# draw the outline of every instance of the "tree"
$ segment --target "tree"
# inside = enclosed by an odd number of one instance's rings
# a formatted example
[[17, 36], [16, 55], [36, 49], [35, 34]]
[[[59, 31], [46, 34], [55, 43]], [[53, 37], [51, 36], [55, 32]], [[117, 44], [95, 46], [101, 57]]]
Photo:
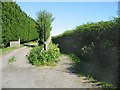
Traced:
[[[43, 44], [44, 40], [44, 37], [46, 36], [46, 39], [48, 39], [50, 35], [50, 32], [52, 29], [51, 25], [55, 18], [54, 19], [52, 13], [49, 12], [45, 10], [41, 11], [40, 10], [37, 14], [37, 21], [39, 28], [38, 32], [39, 34], [39, 45]], [[44, 28], [46, 28], [46, 33], [45, 31], [46, 35], [45, 35], [44, 34]]]
[[120, 0], [118, 3], [118, 17], [120, 17]]

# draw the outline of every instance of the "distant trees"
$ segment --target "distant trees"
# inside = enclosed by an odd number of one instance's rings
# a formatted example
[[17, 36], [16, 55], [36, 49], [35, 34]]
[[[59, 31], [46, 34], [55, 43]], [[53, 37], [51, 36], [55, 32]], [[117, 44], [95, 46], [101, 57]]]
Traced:
[[21, 10], [20, 6], [19, 6], [14, 2], [2, 2], [2, 39], [1, 43], [5, 45], [1, 45], [6, 47], [7, 46], [8, 46], [10, 41], [13, 40], [18, 40], [19, 38], [21, 39], [21, 43], [28, 42], [32, 40], [34, 40], [38, 39], [38, 26], [35, 20], [28, 16], [27, 15], [26, 13]]
[[51, 24], [54, 20], [55, 18], [54, 19], [52, 13], [49, 12], [45, 10], [42, 11], [39, 11], [37, 14], [37, 22], [39, 26], [39, 31], [38, 29], [39, 35], [39, 45], [42, 44], [43, 44], [44, 38], [43, 40], [44, 36], [44, 27], [46, 27], [46, 39], [48, 39], [49, 38], [51, 29], [52, 29]]

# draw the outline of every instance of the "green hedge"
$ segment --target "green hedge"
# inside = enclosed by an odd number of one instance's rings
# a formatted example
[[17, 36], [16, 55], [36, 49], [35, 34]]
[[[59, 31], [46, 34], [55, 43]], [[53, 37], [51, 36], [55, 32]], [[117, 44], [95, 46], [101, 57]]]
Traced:
[[8, 46], [10, 41], [13, 40], [18, 40], [19, 38], [21, 39], [21, 43], [27, 42], [38, 39], [38, 34], [37, 29], [38, 31], [38, 26], [35, 21], [35, 19], [34, 21], [31, 17], [27, 16], [27, 14], [21, 10], [20, 6], [19, 6], [14, 2], [2, 2], [2, 41], [0, 41], [1, 42], [3, 43], [5, 47]]
[[79, 70], [84, 73], [89, 74], [100, 80], [106, 81], [116, 85], [118, 84], [118, 41], [120, 42], [120, 40], [118, 40], [118, 31], [120, 30], [120, 18], [115, 18], [112, 20], [103, 22], [103, 21], [96, 23], [89, 23], [79, 26], [77, 26], [74, 30], [68, 31], [58, 36], [53, 37], [53, 39], [52, 39], [54, 43], [59, 44], [59, 47], [62, 53], [72, 54], [70, 53], [72, 53], [78, 56], [81, 60], [81, 62], [78, 67], [79, 67]]

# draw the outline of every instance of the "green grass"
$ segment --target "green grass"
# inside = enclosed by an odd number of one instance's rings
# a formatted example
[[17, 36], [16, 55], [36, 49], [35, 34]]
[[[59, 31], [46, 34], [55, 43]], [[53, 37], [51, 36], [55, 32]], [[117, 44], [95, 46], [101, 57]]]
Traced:
[[39, 44], [35, 41], [30, 41], [32, 42], [24, 43], [25, 44], [30, 44], [37, 45]]
[[4, 48], [0, 49], [0, 55], [7, 53], [9, 51], [16, 49], [15, 47], [6, 47], [8, 48]]
[[9, 59], [8, 62], [9, 64], [15, 62], [16, 61], [15, 57], [13, 57]]
[[24, 46], [24, 45], [21, 44], [20, 47], [10, 47], [4, 48], [0, 48], [0, 55], [6, 54], [7, 52], [20, 48]]
[[77, 64], [80, 63], [80, 58], [79, 58], [74, 54], [70, 53], [72, 54], [67, 55], [69, 56], [69, 59], [70, 57], [72, 61]]

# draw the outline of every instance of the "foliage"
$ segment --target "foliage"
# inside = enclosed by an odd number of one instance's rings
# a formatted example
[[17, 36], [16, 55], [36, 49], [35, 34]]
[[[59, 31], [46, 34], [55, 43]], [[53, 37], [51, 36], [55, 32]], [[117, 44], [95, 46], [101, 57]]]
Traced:
[[13, 40], [18, 40], [19, 38], [21, 39], [21, 43], [27, 42], [38, 39], [38, 34], [37, 29], [38, 31], [38, 26], [36, 22], [31, 17], [27, 16], [27, 14], [21, 10], [20, 6], [19, 6], [14, 2], [2, 2], [2, 42], [0, 39], [0, 43], [1, 42], [5, 45], [0, 46], [0, 47], [9, 46], [9, 42]]
[[45, 10], [42, 11], [39, 11], [37, 14], [37, 22], [39, 26], [38, 32], [39, 34], [39, 44], [43, 44], [44, 39], [43, 41], [44, 33], [44, 25], [45, 23], [46, 31], [46, 39], [48, 39], [49, 38], [51, 29], [52, 29], [51, 24], [54, 20], [55, 18], [54, 19], [52, 13], [49, 12]]
[[111, 84], [117, 85], [118, 61], [118, 42], [120, 42], [120, 39], [118, 39], [118, 35], [120, 28], [120, 18], [113, 18], [113, 20], [107, 21], [103, 21], [95, 23], [87, 23], [76, 27], [74, 30], [66, 32], [60, 35], [53, 37], [53, 39], [52, 39], [55, 44], [59, 44], [59, 47], [62, 53], [69, 54], [73, 53], [74, 54], [78, 57], [80, 58], [79, 69], [81, 72], [89, 74], [101, 80], [107, 81], [109, 83], [113, 83]]
[[16, 61], [15, 57], [13, 57], [9, 59], [8, 62], [8, 63], [12, 63]]
[[103, 90], [116, 90], [117, 88], [111, 84], [106, 82], [100, 82], [102, 87], [105, 89]]
[[[112, 84], [107, 82], [98, 80], [92, 76], [88, 74], [83, 73], [80, 71], [79, 71], [78, 67], [75, 66], [74, 68], [75, 70], [75, 74], [76, 74], [80, 77], [86, 77], [85, 81], [86, 80], [89, 80], [91, 82], [95, 85], [102, 88], [102, 90], [118, 90], [117, 87], [116, 87]], [[66, 56], [69, 56], [72, 60], [73, 62], [74, 60], [75, 64], [79, 64], [82, 63], [80, 59], [74, 54], [70, 54]], [[65, 55], [66, 55], [66, 54], [65, 53]]]
[[78, 64], [79, 62], [80, 64], [80, 58], [78, 58], [75, 54], [71, 54], [68, 56], [72, 59], [71, 60]]
[[43, 50], [43, 46], [38, 46], [32, 49], [28, 57], [29, 62], [33, 65], [37, 66], [46, 65], [54, 65], [56, 61], [57, 62], [58, 62], [58, 58], [60, 53], [59, 50], [58, 46], [57, 48], [58, 45], [52, 44], [50, 44], [49, 49], [47, 51]]
[[4, 48], [4, 44], [2, 42], [2, 38], [0, 36], [0, 48]]

